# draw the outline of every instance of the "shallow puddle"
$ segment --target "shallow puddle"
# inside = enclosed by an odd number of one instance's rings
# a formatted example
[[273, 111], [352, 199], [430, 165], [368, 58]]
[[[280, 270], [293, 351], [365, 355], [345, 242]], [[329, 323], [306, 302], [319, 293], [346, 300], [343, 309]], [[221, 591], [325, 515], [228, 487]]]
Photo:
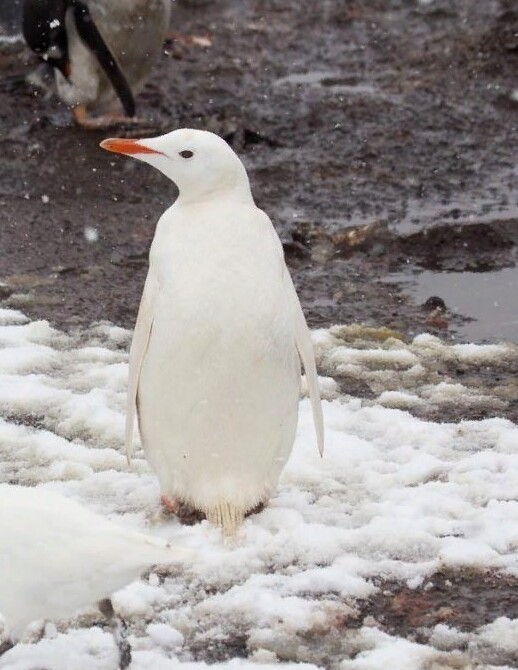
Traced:
[[414, 234], [424, 227], [440, 224], [461, 224], [484, 223], [490, 224], [500, 221], [512, 221], [518, 218], [518, 199], [515, 192], [515, 186], [518, 175], [518, 168], [514, 166], [500, 171], [485, 183], [482, 192], [478, 191], [463, 190], [459, 182], [457, 194], [440, 202], [435, 197], [421, 198], [409, 198], [404, 204], [404, 210], [396, 220], [390, 222], [390, 230], [399, 235], [405, 235]]
[[404, 291], [411, 294], [417, 303], [422, 304], [430, 297], [437, 296], [443, 299], [449, 311], [473, 319], [458, 326], [459, 339], [472, 342], [492, 342], [503, 341], [518, 342], [518, 266], [490, 272], [435, 272], [428, 270], [420, 272], [400, 272], [389, 275], [384, 281], [401, 285]]

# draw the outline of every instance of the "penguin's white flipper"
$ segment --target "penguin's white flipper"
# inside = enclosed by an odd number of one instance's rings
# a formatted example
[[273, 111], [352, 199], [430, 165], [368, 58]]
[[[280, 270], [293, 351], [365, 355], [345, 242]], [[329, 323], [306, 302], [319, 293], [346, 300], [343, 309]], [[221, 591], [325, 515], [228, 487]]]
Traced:
[[125, 434], [125, 445], [127, 458], [129, 464], [133, 453], [133, 435], [136, 411], [137, 395], [141, 368], [145, 356], [149, 341], [153, 322], [154, 306], [159, 286], [158, 281], [150, 268], [146, 279], [139, 308], [129, 355], [129, 368]]
[[318, 449], [321, 456], [323, 455], [324, 447], [324, 429], [320, 393], [313, 345], [310, 332], [292, 279], [286, 267], [284, 275], [287, 290], [291, 299], [295, 305], [296, 315], [296, 344], [298, 353], [303, 365], [311, 404], [316, 435]]

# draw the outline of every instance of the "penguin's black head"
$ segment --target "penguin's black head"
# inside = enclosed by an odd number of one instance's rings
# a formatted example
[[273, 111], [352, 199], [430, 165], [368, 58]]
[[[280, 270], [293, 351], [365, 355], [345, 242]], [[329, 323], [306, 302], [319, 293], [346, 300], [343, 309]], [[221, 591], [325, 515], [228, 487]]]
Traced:
[[70, 71], [70, 67], [68, 51], [68, 42], [65, 21], [66, 12], [69, 5], [69, 0], [24, 0], [22, 19], [22, 28], [24, 37], [28, 46], [44, 61], [61, 71], [64, 76], [68, 78]]

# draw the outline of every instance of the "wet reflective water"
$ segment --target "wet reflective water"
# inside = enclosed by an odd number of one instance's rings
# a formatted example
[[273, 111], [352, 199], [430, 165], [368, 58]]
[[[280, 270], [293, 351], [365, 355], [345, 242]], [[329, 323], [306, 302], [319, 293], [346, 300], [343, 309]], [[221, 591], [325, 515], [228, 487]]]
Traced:
[[397, 283], [419, 303], [423, 303], [432, 296], [438, 296], [442, 298], [450, 311], [472, 319], [459, 326], [460, 339], [471, 342], [500, 341], [518, 342], [518, 266], [491, 272], [435, 272], [427, 270], [420, 272], [400, 272], [389, 275], [384, 281]]

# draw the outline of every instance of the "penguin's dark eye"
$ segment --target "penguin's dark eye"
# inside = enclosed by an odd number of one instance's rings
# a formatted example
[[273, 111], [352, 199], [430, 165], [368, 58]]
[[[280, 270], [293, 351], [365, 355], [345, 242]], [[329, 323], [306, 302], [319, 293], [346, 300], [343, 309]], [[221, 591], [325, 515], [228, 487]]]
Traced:
[[193, 151], [189, 150], [183, 150], [179, 152], [179, 155], [183, 158], [188, 159], [192, 157], [193, 157], [194, 154]]

